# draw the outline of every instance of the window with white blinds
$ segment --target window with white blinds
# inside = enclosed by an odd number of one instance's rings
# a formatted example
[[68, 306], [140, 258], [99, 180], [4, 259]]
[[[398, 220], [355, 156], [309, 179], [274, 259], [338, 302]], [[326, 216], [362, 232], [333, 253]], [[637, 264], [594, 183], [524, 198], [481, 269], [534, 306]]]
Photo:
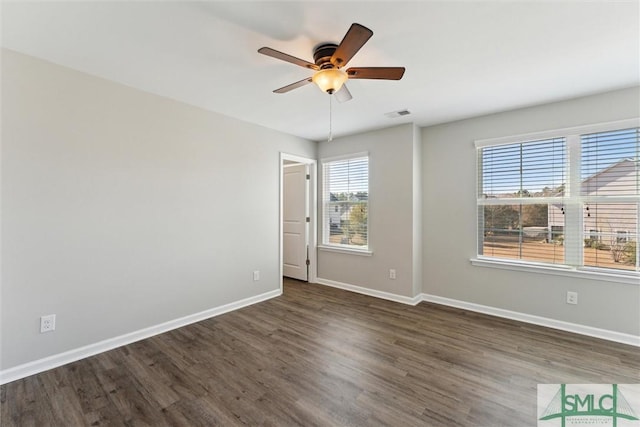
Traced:
[[583, 201], [582, 206], [583, 235], [584, 241], [583, 262], [585, 266], [635, 270], [639, 272], [637, 251], [640, 180], [638, 172], [640, 165], [640, 131], [636, 128], [589, 134], [581, 136], [581, 180], [580, 194]]
[[565, 267], [637, 274], [640, 270], [637, 249], [640, 202], [640, 136], [639, 127], [581, 134], [571, 133], [533, 141], [481, 145], [478, 149], [478, 258], [491, 258], [535, 264], [553, 264]]
[[544, 140], [509, 144], [483, 148], [479, 151], [480, 181], [478, 204], [480, 237], [479, 254], [484, 256], [559, 264], [564, 264], [564, 250], [562, 246], [564, 231], [564, 197], [566, 178], [566, 146], [565, 137]]
[[360, 154], [353, 157], [323, 160], [323, 206], [322, 210], [323, 224], [323, 245], [353, 249], [368, 250], [368, 211], [369, 189], [369, 163], [367, 154]]

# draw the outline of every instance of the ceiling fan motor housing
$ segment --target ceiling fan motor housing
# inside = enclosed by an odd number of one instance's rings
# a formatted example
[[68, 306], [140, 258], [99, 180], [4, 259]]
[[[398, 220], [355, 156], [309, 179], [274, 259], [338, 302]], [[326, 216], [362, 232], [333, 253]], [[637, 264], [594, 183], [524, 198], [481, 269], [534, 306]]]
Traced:
[[317, 46], [314, 50], [313, 56], [316, 65], [318, 65], [321, 69], [332, 68], [334, 67], [330, 60], [334, 53], [338, 47], [338, 45], [331, 43], [324, 43]]

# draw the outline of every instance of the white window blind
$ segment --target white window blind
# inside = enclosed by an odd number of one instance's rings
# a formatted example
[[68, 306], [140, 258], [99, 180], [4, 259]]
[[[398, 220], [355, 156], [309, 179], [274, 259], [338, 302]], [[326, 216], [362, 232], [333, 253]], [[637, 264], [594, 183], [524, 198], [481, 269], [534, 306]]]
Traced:
[[369, 189], [369, 167], [368, 156], [359, 155], [355, 157], [323, 162], [323, 245], [365, 250], [368, 249], [368, 211]]
[[638, 129], [626, 129], [583, 135], [581, 139], [581, 182], [580, 193], [582, 200], [582, 217], [584, 233], [583, 263], [586, 266], [640, 271], [638, 267], [637, 245], [638, 237], [638, 217], [640, 194], [639, 162], [640, 138]]
[[618, 272], [640, 272], [637, 250], [640, 202], [640, 140], [638, 127], [578, 135], [570, 133], [547, 139], [528, 142], [501, 143], [497, 145], [483, 144], [478, 150], [478, 257], [536, 263], [565, 265], [574, 268], [595, 268]]
[[564, 187], [566, 180], [566, 145], [564, 137], [538, 141], [509, 144], [482, 148], [479, 152], [479, 192], [478, 205], [480, 238], [478, 251], [480, 255], [493, 257], [560, 264], [564, 264], [564, 251], [562, 244], [564, 229]]

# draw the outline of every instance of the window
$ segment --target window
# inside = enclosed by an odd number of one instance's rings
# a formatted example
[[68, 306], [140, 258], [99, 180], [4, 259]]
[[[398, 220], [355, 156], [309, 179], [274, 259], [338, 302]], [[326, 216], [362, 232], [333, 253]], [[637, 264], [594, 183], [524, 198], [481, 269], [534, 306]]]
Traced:
[[617, 231], [616, 234], [616, 242], [619, 243], [625, 243], [629, 241], [629, 232], [628, 230], [624, 230], [622, 231]]
[[638, 172], [640, 166], [639, 129], [625, 129], [605, 132], [594, 133], [581, 136], [581, 169], [580, 197], [582, 201], [582, 219], [584, 229], [598, 229], [598, 240], [590, 240], [588, 235], [584, 235], [583, 266], [639, 271], [636, 251], [638, 231], [638, 208], [640, 196], [640, 180]]
[[346, 158], [323, 160], [323, 245], [339, 248], [362, 250], [368, 250], [368, 211], [369, 189], [368, 156], [361, 154]]
[[564, 251], [561, 245], [564, 233], [564, 187], [566, 180], [566, 143], [564, 138], [553, 139], [488, 147], [480, 150], [480, 163], [482, 167], [480, 171], [479, 224], [482, 231], [482, 244], [479, 248], [479, 254], [492, 257], [564, 264]]
[[478, 142], [478, 259], [493, 259], [538, 265], [556, 265], [563, 268], [584, 269], [594, 268], [602, 272], [640, 272], [637, 250], [640, 197], [640, 129], [634, 128], [577, 133], [575, 129], [560, 133], [556, 136], [536, 140], [514, 141], [502, 140]]

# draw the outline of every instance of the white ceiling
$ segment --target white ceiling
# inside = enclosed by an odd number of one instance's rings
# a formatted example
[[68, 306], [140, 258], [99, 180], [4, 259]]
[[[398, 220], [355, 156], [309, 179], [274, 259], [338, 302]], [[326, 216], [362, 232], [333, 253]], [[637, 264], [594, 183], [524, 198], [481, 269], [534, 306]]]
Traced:
[[[285, 94], [273, 94], [272, 90], [309, 76], [311, 71], [256, 53], [264, 45], [312, 61], [312, 48], [320, 42], [339, 42], [353, 21], [373, 29], [374, 35], [348, 66], [405, 66], [407, 70], [401, 81], [353, 80], [347, 83], [354, 100], [333, 106], [333, 135], [342, 135], [409, 122], [422, 126], [606, 91], [640, 84], [640, 16], [639, 1], [556, 1], [394, 2], [368, 1], [316, 2], [300, 1], [278, 2], [78, 2], [2, 2], [2, 46], [143, 90], [281, 131], [317, 141], [327, 137], [329, 124], [329, 97], [311, 84]], [[391, 119], [384, 114], [403, 109], [411, 110], [412, 115]]]

